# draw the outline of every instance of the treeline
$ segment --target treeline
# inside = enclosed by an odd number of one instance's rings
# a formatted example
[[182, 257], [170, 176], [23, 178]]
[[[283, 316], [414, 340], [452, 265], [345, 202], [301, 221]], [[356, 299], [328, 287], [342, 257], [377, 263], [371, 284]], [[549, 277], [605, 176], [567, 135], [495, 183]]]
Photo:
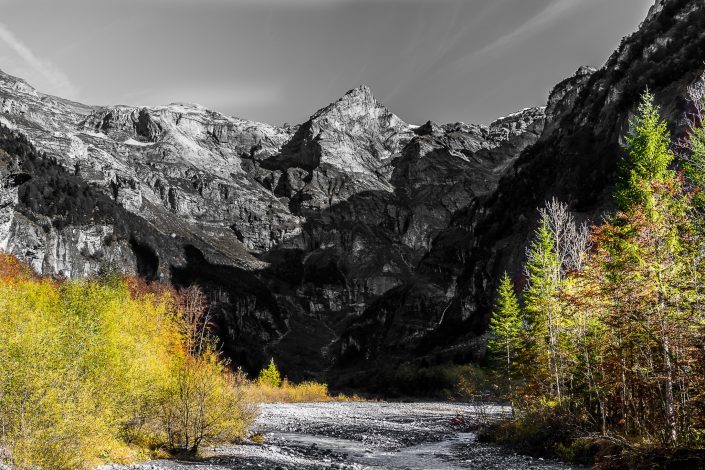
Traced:
[[[589, 228], [576, 222], [565, 204], [552, 200], [540, 212], [542, 219], [527, 253], [526, 286], [518, 297], [510, 277], [502, 278], [490, 326], [492, 334], [488, 346], [507, 395], [517, 413], [516, 420], [495, 430], [500, 439], [545, 439], [533, 444], [566, 457], [575, 457], [579, 446], [594, 447], [598, 442], [620, 453], [621, 463], [655, 449], [667, 450], [703, 448], [705, 442], [705, 218], [705, 132], [703, 125], [703, 89], [693, 88], [690, 132], [686, 138], [672, 143], [666, 123], [662, 120], [650, 94], [645, 94], [625, 142], [626, 157], [616, 195], [619, 211], [606, 217], [601, 225]], [[679, 171], [672, 170], [676, 151], [681, 154], [684, 163]]]
[[231, 372], [219, 354], [208, 332], [208, 317], [203, 296], [196, 288], [179, 292], [158, 284], [148, 284], [138, 279], [107, 274], [92, 280], [63, 282], [34, 275], [29, 268], [10, 256], [0, 254], [0, 448], [0, 462], [16, 468], [69, 469], [91, 468], [103, 462], [130, 462], [137, 459], [195, 452], [203, 444], [233, 440], [243, 436], [254, 414], [244, 401], [243, 375]]

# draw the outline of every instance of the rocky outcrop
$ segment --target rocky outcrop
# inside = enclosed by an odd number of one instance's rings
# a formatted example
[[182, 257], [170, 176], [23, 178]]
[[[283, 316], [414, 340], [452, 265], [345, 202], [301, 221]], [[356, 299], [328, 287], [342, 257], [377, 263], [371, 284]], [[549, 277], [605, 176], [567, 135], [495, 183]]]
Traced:
[[390, 181], [392, 161], [409, 141], [413, 134], [410, 127], [376, 100], [367, 86], [361, 86], [346, 93], [341, 99], [316, 113], [307, 122], [300, 126], [294, 136], [282, 149], [281, 153], [262, 163], [264, 167], [282, 174], [274, 190], [274, 194], [289, 199], [291, 211], [301, 214], [328, 208], [364, 191], [393, 191]]

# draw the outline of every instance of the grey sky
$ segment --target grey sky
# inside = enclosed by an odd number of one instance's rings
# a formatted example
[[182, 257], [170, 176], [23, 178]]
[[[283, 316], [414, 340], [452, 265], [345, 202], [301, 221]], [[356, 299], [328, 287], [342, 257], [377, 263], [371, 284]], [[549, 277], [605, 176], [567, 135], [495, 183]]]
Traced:
[[544, 104], [550, 88], [582, 65], [601, 66], [623, 36], [635, 30], [655, 0], [141, 0], [0, 0], [0, 69], [22, 77], [41, 90], [90, 104], [158, 105], [176, 101], [196, 102], [224, 113], [277, 124], [303, 122], [311, 113], [363, 82], [371, 87], [376, 97], [407, 122], [420, 123], [430, 119], [440, 122], [460, 121], [485, 123], [521, 108]]

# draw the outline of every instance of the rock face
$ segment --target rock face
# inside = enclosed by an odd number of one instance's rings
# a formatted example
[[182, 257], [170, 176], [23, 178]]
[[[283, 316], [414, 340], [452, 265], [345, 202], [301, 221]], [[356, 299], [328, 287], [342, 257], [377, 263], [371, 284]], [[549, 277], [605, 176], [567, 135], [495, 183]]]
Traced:
[[640, 92], [648, 85], [674, 119], [685, 104], [677, 97], [703, 72], [705, 11], [696, 0], [664, 0], [657, 2], [638, 33], [626, 39], [602, 69], [583, 68], [553, 89], [546, 108], [527, 109], [484, 126], [459, 123], [410, 126], [377, 101], [367, 87], [355, 88], [299, 126], [278, 127], [226, 116], [195, 105], [178, 104], [156, 107], [91, 107], [39, 93], [23, 80], [0, 73], [0, 248], [27, 260], [38, 272], [80, 278], [109, 266], [179, 286], [198, 284], [208, 293], [226, 351], [242, 366], [254, 371], [272, 355], [292, 379], [324, 375], [356, 386], [359, 372], [402, 361], [470, 360], [477, 357], [498, 272], [507, 269], [516, 274], [538, 208], [548, 196], [559, 196], [586, 218], [608, 209], [615, 166], [620, 157], [619, 142]]
[[[582, 68], [574, 75], [556, 86], [549, 98], [543, 130], [535, 145], [525, 148], [502, 176], [495, 190], [480, 196], [453, 215], [448, 227], [440, 232], [421, 261], [413, 282], [397, 288], [374, 302], [341, 339], [344, 357], [358, 368], [360, 361], [368, 361], [368, 369], [382, 366], [396, 356], [401, 360], [413, 357], [422, 365], [441, 360], [476, 360], [482, 348], [478, 338], [486, 329], [497, 283], [503, 271], [507, 271], [521, 285], [525, 248], [538, 220], [538, 209], [553, 196], [569, 204], [578, 219], [599, 221], [601, 215], [613, 209], [612, 196], [618, 163], [622, 158], [621, 137], [628, 131], [630, 114], [637, 108], [640, 95], [647, 87], [653, 92], [675, 135], [679, 134], [688, 105], [684, 97], [688, 86], [704, 79], [705, 35], [705, 8], [701, 2], [690, 0], [658, 0], [638, 32], [626, 38], [601, 69]], [[435, 325], [427, 325], [423, 335], [415, 335], [402, 331], [421, 319], [433, 320], [438, 319]], [[363, 383], [353, 376], [347, 376], [348, 384]]]
[[89, 276], [107, 265], [180, 286], [196, 283], [208, 291], [226, 349], [238, 363], [254, 370], [272, 354], [292, 378], [320, 375], [338, 361], [339, 339], [373, 301], [414, 278], [420, 262], [439, 233], [447, 228], [455, 212], [494, 190], [500, 178], [522, 149], [535, 142], [543, 129], [543, 109], [529, 109], [500, 120], [487, 127], [463, 124], [410, 126], [378, 102], [367, 87], [358, 87], [296, 127], [277, 127], [225, 116], [195, 105], [179, 104], [150, 108], [86, 106], [39, 93], [22, 80], [1, 73], [0, 88], [2, 136], [0, 176], [5, 182], [0, 197], [0, 247], [28, 261], [40, 273], [71, 277]]

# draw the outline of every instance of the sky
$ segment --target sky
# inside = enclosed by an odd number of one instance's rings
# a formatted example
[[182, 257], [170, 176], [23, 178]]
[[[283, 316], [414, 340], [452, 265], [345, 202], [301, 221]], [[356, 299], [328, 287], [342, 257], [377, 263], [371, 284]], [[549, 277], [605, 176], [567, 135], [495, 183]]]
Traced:
[[316, 111], [362, 83], [370, 86], [376, 98], [406, 122], [419, 124], [427, 121], [485, 123], [526, 107], [544, 105], [552, 87], [584, 65], [600, 67], [619, 44], [622, 37], [636, 30], [655, 0], [0, 0], [0, 70], [23, 78], [39, 90], [92, 105], [126, 104], [144, 106], [183, 102], [197, 103], [229, 115], [276, 124], [303, 122]]

